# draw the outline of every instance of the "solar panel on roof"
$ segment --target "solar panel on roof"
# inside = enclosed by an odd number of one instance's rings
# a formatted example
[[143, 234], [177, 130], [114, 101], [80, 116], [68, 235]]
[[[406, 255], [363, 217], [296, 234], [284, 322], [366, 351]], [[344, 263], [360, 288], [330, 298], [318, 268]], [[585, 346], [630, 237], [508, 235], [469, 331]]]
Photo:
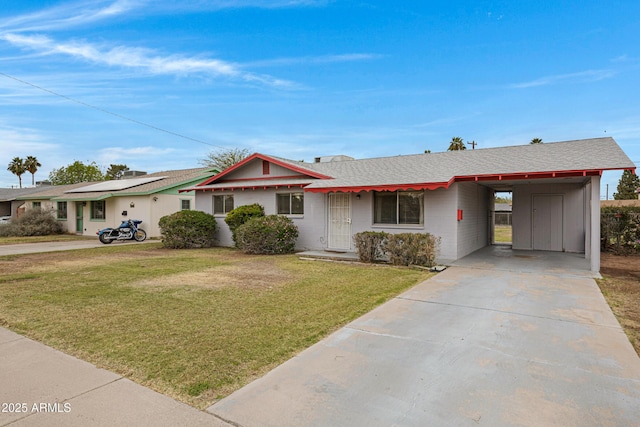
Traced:
[[155, 177], [133, 178], [132, 179], [114, 180], [106, 181], [66, 191], [66, 193], [102, 192], [103, 191], [118, 191], [134, 187], [167, 178], [166, 176], [157, 176]]

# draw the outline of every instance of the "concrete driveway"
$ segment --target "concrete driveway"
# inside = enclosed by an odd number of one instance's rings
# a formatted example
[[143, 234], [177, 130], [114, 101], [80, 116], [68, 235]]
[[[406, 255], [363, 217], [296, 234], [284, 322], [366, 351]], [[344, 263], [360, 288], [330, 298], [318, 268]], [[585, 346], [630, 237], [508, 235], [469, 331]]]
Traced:
[[578, 256], [554, 253], [524, 253], [493, 247], [480, 251], [355, 321], [247, 386], [210, 407], [208, 411], [231, 423], [245, 427], [256, 426], [630, 426], [640, 424], [640, 361], [588, 271], [588, 264]]

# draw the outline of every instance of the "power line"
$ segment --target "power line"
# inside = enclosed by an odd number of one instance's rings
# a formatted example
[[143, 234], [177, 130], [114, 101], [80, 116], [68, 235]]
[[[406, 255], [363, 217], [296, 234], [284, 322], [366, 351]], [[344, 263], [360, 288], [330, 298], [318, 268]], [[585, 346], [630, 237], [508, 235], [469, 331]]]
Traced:
[[118, 118], [162, 132], [184, 139], [214, 147], [221, 148], [225, 148], [220, 146], [200, 140], [181, 134], [158, 127], [111, 111], [87, 103], [70, 97], [45, 88], [2, 72], [0, 72], [0, 75], [37, 89], [89, 108], [114, 116]]

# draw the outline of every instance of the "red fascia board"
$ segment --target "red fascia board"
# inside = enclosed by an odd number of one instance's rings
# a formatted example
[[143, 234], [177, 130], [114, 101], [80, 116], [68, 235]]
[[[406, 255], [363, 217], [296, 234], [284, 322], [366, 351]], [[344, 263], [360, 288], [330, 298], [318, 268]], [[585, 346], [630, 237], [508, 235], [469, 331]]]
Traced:
[[311, 188], [305, 188], [305, 192], [318, 193], [341, 192], [350, 193], [354, 193], [374, 191], [397, 191], [420, 190], [434, 190], [438, 188], [448, 188], [451, 182], [440, 182], [438, 183], [427, 183], [405, 184], [396, 184], [382, 185], [364, 186], [342, 187]]
[[310, 183], [286, 184], [270, 184], [266, 182], [264, 185], [236, 185], [230, 184], [229, 186], [212, 188], [194, 188], [190, 190], [193, 190], [203, 192], [230, 191], [241, 190], [243, 191], [248, 190], [252, 190], [273, 188], [277, 189], [282, 188], [303, 188]]
[[241, 168], [248, 163], [255, 159], [259, 159], [268, 161], [277, 165], [308, 176], [320, 179], [330, 179], [331, 177], [300, 167], [298, 167], [271, 157], [258, 153], [254, 153], [236, 164], [214, 176], [197, 185], [200, 186], [205, 186], [217, 182], [222, 178], [232, 172]]
[[458, 176], [454, 177], [454, 181], [458, 182], [481, 181], [497, 181], [518, 180], [554, 178], [589, 176], [602, 176], [602, 169], [596, 170], [582, 170], [534, 172], [525, 172], [513, 173], [480, 175]]
[[447, 188], [454, 182], [506, 181], [509, 180], [522, 180], [550, 178], [558, 178], [588, 176], [601, 176], [603, 171], [601, 168], [596, 170], [581, 170], [537, 172], [529, 172], [481, 175], [456, 176], [448, 182], [422, 183], [410, 184], [395, 184], [364, 186], [342, 187], [305, 188], [305, 191], [314, 193], [345, 192], [380, 191], [396, 191], [419, 190], [434, 190], [438, 188]]

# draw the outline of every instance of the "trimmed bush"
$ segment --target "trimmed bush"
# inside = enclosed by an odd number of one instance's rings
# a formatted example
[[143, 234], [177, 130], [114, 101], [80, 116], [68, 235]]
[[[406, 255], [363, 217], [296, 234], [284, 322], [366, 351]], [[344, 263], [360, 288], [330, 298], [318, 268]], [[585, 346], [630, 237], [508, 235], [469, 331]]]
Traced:
[[45, 236], [63, 233], [63, 228], [60, 222], [54, 217], [55, 211], [51, 210], [45, 210], [38, 208], [28, 210], [17, 219], [12, 219], [10, 223], [5, 225], [0, 226], [0, 236], [15, 236], [19, 237], [26, 236]]
[[242, 205], [230, 211], [225, 218], [225, 222], [229, 227], [232, 234], [233, 241], [237, 244], [236, 239], [236, 232], [237, 228], [252, 218], [265, 216], [264, 208], [259, 204], [255, 203], [250, 205]]
[[439, 250], [440, 238], [434, 236], [428, 233], [421, 234], [417, 233], [402, 233], [398, 234], [390, 234], [387, 239], [384, 245], [384, 250], [387, 254], [391, 263], [395, 265], [416, 265], [430, 267], [435, 266], [435, 260]]
[[356, 233], [353, 237], [356, 251], [361, 262], [372, 263], [381, 260], [384, 256], [384, 245], [389, 235], [388, 233], [384, 232], [365, 231], [365, 232]]
[[236, 230], [236, 245], [244, 252], [248, 254], [284, 254], [294, 252], [296, 240], [298, 236], [298, 229], [291, 219], [284, 216], [276, 215], [271, 215], [267, 216], [252, 218], [245, 223], [239, 226]]
[[196, 248], [203, 248], [215, 246], [215, 234], [217, 226], [214, 216], [201, 211], [183, 210], [170, 215], [164, 216], [159, 220], [159, 226], [161, 230], [162, 242], [164, 247], [175, 249]]

